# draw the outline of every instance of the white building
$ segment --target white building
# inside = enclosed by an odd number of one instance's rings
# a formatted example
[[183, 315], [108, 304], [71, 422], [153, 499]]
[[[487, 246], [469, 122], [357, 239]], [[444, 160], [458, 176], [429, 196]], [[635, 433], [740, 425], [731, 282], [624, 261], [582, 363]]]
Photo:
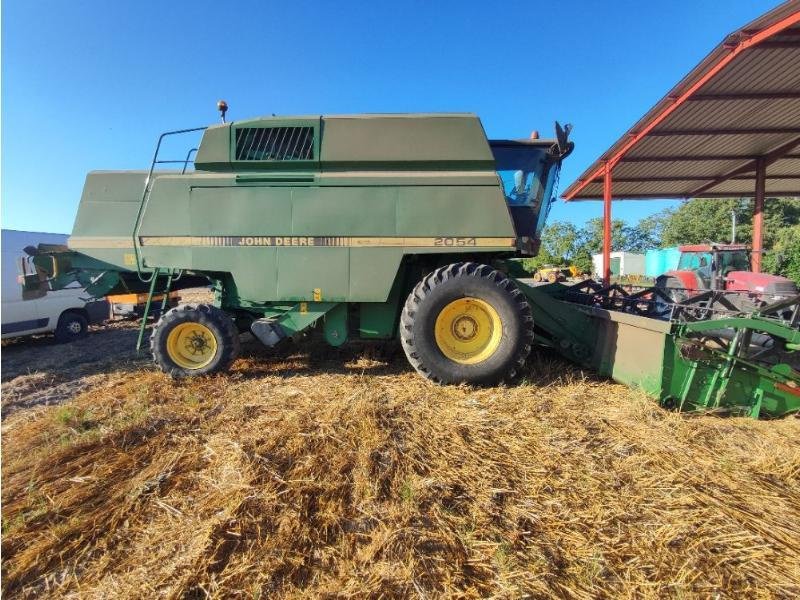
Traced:
[[[645, 255], [643, 254], [628, 252], [610, 252], [610, 264], [612, 276], [618, 276], [645, 275]], [[603, 258], [603, 254], [596, 254], [592, 256], [593, 268], [593, 275], [598, 278], [603, 276], [604, 271]]]

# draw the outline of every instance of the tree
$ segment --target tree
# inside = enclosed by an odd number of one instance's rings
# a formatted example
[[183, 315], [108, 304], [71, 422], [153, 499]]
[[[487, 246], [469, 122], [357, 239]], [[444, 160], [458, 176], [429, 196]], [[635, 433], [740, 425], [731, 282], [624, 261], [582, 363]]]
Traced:
[[625, 250], [633, 252], [645, 252], [650, 249], [659, 248], [662, 242], [663, 231], [667, 223], [672, 216], [672, 212], [668, 209], [647, 217], [640, 220], [635, 226], [626, 226], [624, 230], [625, 238]]
[[[582, 249], [590, 254], [597, 254], [602, 252], [604, 234], [603, 219], [598, 217], [587, 221], [582, 230], [582, 239], [583, 237]], [[611, 245], [613, 251], [624, 250], [627, 244], [627, 235], [625, 223], [621, 220], [612, 220]]]
[[567, 222], [557, 221], [545, 228], [542, 234], [542, 246], [551, 257], [564, 261], [573, 256], [581, 242], [580, 237], [580, 232], [574, 224]]
[[[731, 241], [732, 212], [736, 214], [737, 224], [736, 241], [742, 243], [752, 243], [752, 224], [753, 200], [749, 198], [741, 199], [695, 199], [685, 202], [665, 219], [661, 239], [663, 247], [684, 244], [689, 244]], [[765, 202], [764, 219], [764, 247], [768, 248], [776, 244], [778, 233], [786, 227], [800, 224], [800, 200], [791, 198], [767, 198]]]
[[534, 257], [525, 261], [525, 268], [531, 271], [549, 265], [558, 266], [566, 263], [575, 251], [575, 249], [579, 242], [579, 229], [570, 222], [556, 221], [545, 227], [542, 233], [539, 253]]
[[746, 241], [750, 233], [750, 202], [746, 200], [728, 199], [694, 199], [684, 203], [669, 215], [664, 224], [661, 240], [664, 247], [682, 244], [695, 244], [713, 242], [731, 241], [732, 212], [737, 215], [737, 241]]
[[780, 229], [776, 235], [776, 240], [771, 251], [765, 254], [762, 264], [764, 271], [781, 275], [791, 278], [800, 284], [800, 224]]

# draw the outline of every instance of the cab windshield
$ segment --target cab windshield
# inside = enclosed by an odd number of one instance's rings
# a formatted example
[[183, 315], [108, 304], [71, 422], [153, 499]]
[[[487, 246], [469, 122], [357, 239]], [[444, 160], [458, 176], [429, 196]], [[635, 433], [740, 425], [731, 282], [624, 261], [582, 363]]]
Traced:
[[546, 173], [549, 162], [547, 148], [542, 146], [517, 143], [513, 145], [493, 145], [492, 149], [496, 164], [496, 168], [502, 182], [505, 196], [509, 205], [516, 206], [537, 206], [541, 204], [546, 186]]
[[560, 163], [549, 152], [550, 148], [549, 144], [514, 141], [492, 141], [491, 148], [495, 159], [496, 169], [503, 186], [503, 191], [513, 219], [516, 232], [518, 236], [538, 238], [544, 226], [553, 200]]

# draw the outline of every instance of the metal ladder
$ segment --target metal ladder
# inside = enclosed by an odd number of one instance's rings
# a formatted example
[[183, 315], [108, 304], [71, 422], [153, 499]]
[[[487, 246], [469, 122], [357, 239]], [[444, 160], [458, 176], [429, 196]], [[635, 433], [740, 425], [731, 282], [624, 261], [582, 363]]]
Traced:
[[159, 154], [164, 139], [169, 136], [205, 131], [207, 127], [200, 127], [164, 132], [159, 136], [148, 173], [144, 185], [133, 232], [133, 244], [137, 274], [141, 282], [150, 283], [147, 299], [141, 321], [136, 347], [137, 353], [141, 351], [150, 311], [153, 299], [156, 294], [156, 287], [159, 276], [166, 275], [167, 278], [162, 300], [160, 314], [163, 313], [169, 301], [169, 295], [173, 281], [180, 277], [181, 271], [177, 269], [163, 269], [159, 267], [155, 267], [148, 280], [143, 274], [144, 265], [141, 258], [139, 234], [143, 216], [150, 194], [153, 175], [156, 165], [163, 164], [183, 164], [181, 174], [185, 174], [193, 154], [199, 150], [195, 147], [190, 149], [183, 160], [159, 160]]
[[137, 353], [141, 352], [143, 342], [153, 298], [156, 294], [155, 290], [158, 277], [163, 273], [167, 276], [165, 287], [163, 293], [159, 315], [163, 315], [166, 307], [169, 301], [169, 296], [172, 284], [175, 279], [180, 278], [180, 270], [172, 269], [163, 269], [156, 267], [151, 278], [150, 286], [144, 311], [142, 316], [137, 340], [136, 349]]
[[169, 136], [205, 131], [207, 126], [185, 129], [164, 132], [160, 135], [153, 156], [143, 190], [133, 232], [133, 244], [137, 274], [141, 281], [147, 283], [155, 279], [155, 275], [151, 275], [151, 279], [146, 279], [142, 272], [145, 267], [142, 263], [140, 248], [139, 232], [141, 227], [142, 220], [150, 194], [153, 175], [156, 165], [161, 164], [183, 164], [181, 174], [185, 173], [193, 153], [197, 152], [198, 148], [191, 148], [188, 152], [183, 160], [159, 160], [159, 154], [163, 140]]

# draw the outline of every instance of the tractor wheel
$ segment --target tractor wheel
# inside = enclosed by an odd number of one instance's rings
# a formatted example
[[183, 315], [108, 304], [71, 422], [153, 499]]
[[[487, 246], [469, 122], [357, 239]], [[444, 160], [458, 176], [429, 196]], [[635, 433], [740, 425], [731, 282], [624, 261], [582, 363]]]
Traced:
[[223, 311], [215, 307], [203, 304], [195, 305], [181, 305], [166, 312], [154, 327], [150, 343], [154, 361], [162, 371], [176, 378], [200, 375], [227, 370], [240, 352], [240, 343], [237, 329], [232, 319]]
[[548, 273], [547, 280], [549, 283], [556, 283], [559, 279], [558, 274], [554, 272], [549, 274]]
[[541, 273], [537, 271], [533, 274], [533, 278], [534, 282], [540, 282], [542, 281], [542, 277]]
[[413, 290], [408, 297], [401, 315], [400, 332], [401, 342], [410, 364], [423, 376], [437, 383], [452, 384], [462, 383], [481, 384], [492, 384], [513, 378], [525, 362], [530, 352], [533, 338], [533, 320], [530, 307], [523, 293], [504, 275], [488, 266], [475, 263], [456, 263], [438, 269], [424, 278]]

